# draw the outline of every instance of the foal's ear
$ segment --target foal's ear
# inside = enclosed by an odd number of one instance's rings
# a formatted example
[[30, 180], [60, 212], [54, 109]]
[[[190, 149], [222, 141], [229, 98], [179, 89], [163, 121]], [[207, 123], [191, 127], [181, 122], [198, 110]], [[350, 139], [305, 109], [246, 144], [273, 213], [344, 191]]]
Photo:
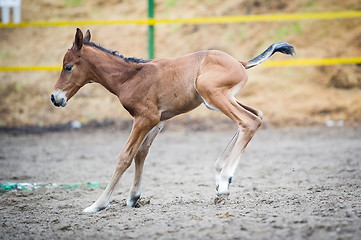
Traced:
[[85, 41], [89, 42], [91, 38], [91, 34], [89, 29], [88, 29], [84, 37], [84, 41]]
[[73, 46], [72, 48], [77, 50], [81, 50], [81, 49], [83, 45], [83, 35], [82, 31], [78, 28], [77, 28], [75, 36], [75, 40], [74, 41]]

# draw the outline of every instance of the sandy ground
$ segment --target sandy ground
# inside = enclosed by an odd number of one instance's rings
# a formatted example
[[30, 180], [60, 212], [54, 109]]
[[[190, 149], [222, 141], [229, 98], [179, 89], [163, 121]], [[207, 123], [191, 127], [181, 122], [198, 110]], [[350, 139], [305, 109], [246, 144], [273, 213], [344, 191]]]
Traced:
[[[124, 175], [108, 209], [97, 214], [86, 214], [81, 211], [98, 198], [103, 189], [82, 187], [73, 189], [45, 188], [37, 190], [0, 193], [0, 239], [7, 239], [361, 239], [361, 128], [313, 128], [260, 129], [246, 151], [231, 184], [231, 194], [228, 200], [215, 204], [214, 162], [232, 136], [232, 131], [166, 131], [160, 134], [154, 144], [145, 166], [143, 193], [140, 208], [130, 208], [124, 206], [132, 178], [133, 166]], [[128, 132], [108, 128], [101, 129], [39, 134], [15, 135], [0, 132], [0, 182], [60, 183], [65, 184], [95, 182], [108, 183], [118, 153], [126, 140]]]

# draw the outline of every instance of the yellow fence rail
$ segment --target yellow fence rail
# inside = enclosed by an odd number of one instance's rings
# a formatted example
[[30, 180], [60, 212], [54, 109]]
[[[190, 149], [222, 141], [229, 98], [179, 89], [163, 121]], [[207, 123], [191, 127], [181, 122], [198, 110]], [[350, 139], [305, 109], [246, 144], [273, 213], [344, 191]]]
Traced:
[[[144, 25], [167, 24], [200, 24], [223, 23], [265, 22], [312, 20], [342, 19], [349, 18], [361, 18], [361, 11], [348, 11], [346, 12], [333, 12], [311, 13], [276, 14], [256, 15], [234, 16], [209, 17], [181, 19], [142, 19], [120, 20], [105, 20], [63, 21], [51, 22], [47, 21], [29, 22], [24, 22], [17, 24], [10, 23], [8, 24], [0, 24], [0, 28], [29, 27], [44, 27], [65, 26], [69, 26], [73, 25], [78, 26], [103, 25], [120, 25], [129, 24]], [[263, 63], [263, 66], [271, 67], [292, 66], [310, 66], [329, 65], [352, 64], [361, 64], [361, 57], [354, 57], [352, 58], [338, 58], [316, 59], [302, 59], [280, 60], [273, 60]], [[61, 71], [61, 66], [0, 66], [0, 71], [16, 72], [25, 71]]]
[[[262, 66], [271, 67], [284, 67], [289, 66], [287, 67], [310, 66], [333, 65], [357, 64], [361, 64], [361, 57], [356, 58], [337, 58], [315, 59], [302, 59], [280, 60], [272, 60], [262, 63]], [[31, 71], [61, 71], [61, 66], [0, 66], [0, 71], [14, 72]]]
[[311, 13], [276, 14], [256, 15], [232, 16], [208, 17], [181, 19], [140, 19], [118, 20], [87, 20], [65, 21], [46, 21], [24, 22], [17, 24], [12, 23], [6, 24], [0, 24], [0, 28], [29, 27], [43, 27], [66, 26], [78, 26], [101, 25], [122, 25], [129, 24], [144, 25], [167, 24], [200, 24], [223, 23], [233, 23], [256, 22], [290, 21], [309, 20], [321, 20], [334, 19], [357, 18], [361, 17], [361, 11], [347, 11], [345, 12], [333, 12]]
[[355, 57], [353, 58], [335, 58], [315, 59], [300, 59], [280, 60], [273, 60], [265, 62], [262, 65], [269, 67], [278, 67], [283, 66], [281, 67], [290, 66], [314, 66], [331, 65], [335, 65], [356, 64], [361, 64], [361, 57]]
[[60, 65], [58, 66], [0, 66], [0, 72], [20, 72], [27, 71], [31, 72], [42, 71], [61, 71], [62, 67]]

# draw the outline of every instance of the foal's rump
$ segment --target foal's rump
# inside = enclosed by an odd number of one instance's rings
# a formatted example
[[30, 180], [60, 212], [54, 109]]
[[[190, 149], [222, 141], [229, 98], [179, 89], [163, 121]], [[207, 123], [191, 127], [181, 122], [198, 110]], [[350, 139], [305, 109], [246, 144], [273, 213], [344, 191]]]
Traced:
[[240, 61], [236, 59], [224, 52], [216, 50], [208, 50], [201, 62], [197, 77], [195, 82], [196, 88], [206, 106], [211, 109], [218, 109], [210, 104], [214, 99], [225, 98], [229, 100], [233, 99], [233, 96], [237, 94], [245, 85], [248, 79], [246, 69], [256, 66], [265, 61], [275, 53], [278, 52], [289, 55], [294, 55], [295, 51], [292, 45], [284, 42], [277, 42], [268, 47], [265, 51], [256, 57], [248, 61]]
[[230, 55], [224, 52], [217, 50], [209, 50], [204, 57], [200, 64], [199, 73], [196, 79], [195, 84], [197, 90], [204, 100], [205, 97], [220, 94], [224, 95], [229, 97], [234, 95], [243, 88], [246, 83], [248, 78], [246, 71], [244, 67], [240, 62]]

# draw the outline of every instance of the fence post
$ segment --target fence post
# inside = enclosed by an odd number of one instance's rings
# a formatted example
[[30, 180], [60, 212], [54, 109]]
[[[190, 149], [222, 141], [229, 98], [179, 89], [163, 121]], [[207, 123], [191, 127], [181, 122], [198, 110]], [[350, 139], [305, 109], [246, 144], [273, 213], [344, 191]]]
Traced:
[[[148, 28], [148, 58], [150, 59], [154, 59], [154, 23], [149, 23]], [[148, 19], [154, 19], [154, 0], [148, 0]]]
[[2, 23], [4, 24], [8, 24], [10, 21], [10, 10], [12, 7], [13, 11], [13, 22], [17, 24], [18, 23], [20, 23], [21, 15], [21, 0], [0, 0], [0, 4], [2, 17]]
[[20, 23], [21, 19], [21, 0], [16, 0], [18, 1], [14, 1], [13, 12], [13, 22], [17, 24]]

